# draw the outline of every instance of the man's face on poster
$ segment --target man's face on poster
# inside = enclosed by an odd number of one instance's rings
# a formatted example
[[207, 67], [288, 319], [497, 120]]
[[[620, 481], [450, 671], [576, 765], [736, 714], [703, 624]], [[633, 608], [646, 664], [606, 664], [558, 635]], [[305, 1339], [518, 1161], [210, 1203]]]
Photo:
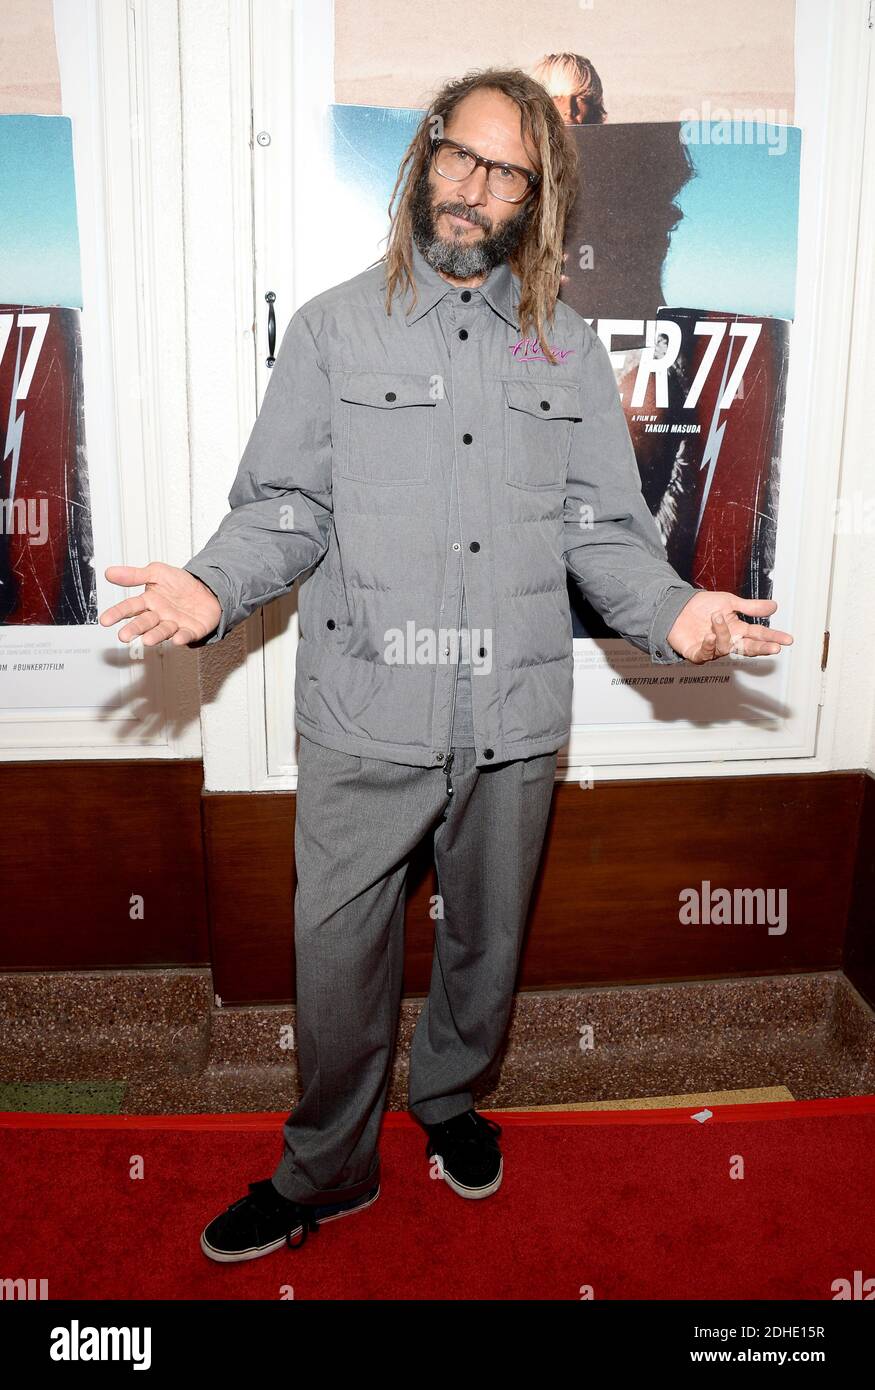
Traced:
[[553, 95], [553, 101], [565, 125], [570, 125], [596, 123], [593, 113], [592, 103], [586, 95], [577, 93]]

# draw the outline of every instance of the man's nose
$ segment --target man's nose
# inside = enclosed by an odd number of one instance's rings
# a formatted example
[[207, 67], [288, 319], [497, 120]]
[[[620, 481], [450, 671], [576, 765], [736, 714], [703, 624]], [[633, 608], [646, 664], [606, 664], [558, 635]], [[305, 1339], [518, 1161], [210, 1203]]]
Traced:
[[460, 184], [462, 195], [468, 206], [486, 203], [488, 187], [487, 183], [488, 171], [482, 166], [478, 166]]

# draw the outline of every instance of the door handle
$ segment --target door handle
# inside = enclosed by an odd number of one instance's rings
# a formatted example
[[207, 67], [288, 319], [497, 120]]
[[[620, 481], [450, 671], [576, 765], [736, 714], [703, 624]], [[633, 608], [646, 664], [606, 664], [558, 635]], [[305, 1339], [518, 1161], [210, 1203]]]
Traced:
[[269, 305], [268, 316], [268, 356], [266, 362], [267, 367], [272, 367], [275, 362], [276, 332], [276, 320], [275, 316], [274, 305], [276, 298], [275, 292], [269, 290], [265, 295], [265, 299]]

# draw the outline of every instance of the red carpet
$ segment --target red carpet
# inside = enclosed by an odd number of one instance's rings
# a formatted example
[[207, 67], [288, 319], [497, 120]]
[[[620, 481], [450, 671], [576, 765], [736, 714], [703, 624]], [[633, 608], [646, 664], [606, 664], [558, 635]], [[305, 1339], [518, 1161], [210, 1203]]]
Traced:
[[[382, 1194], [371, 1210], [322, 1228], [301, 1248], [237, 1266], [216, 1266], [199, 1252], [199, 1231], [219, 1210], [245, 1193], [248, 1181], [270, 1175], [280, 1155], [283, 1115], [102, 1116], [0, 1113], [0, 1170], [4, 1176], [0, 1227], [0, 1277], [47, 1278], [49, 1299], [279, 1299], [282, 1286], [293, 1285], [295, 1299], [579, 1300], [581, 1287], [591, 1285], [597, 1299], [834, 1299], [833, 1281], [875, 1278], [875, 1096], [718, 1107], [704, 1124], [691, 1118], [697, 1109], [534, 1113], [489, 1112], [504, 1126], [505, 1181], [495, 1197], [468, 1203], [428, 1176], [424, 1133], [405, 1114], [388, 1113], [381, 1138]], [[128, 1176], [137, 1154], [143, 1158], [143, 1180]], [[741, 1156], [745, 1178], [729, 1176]]]

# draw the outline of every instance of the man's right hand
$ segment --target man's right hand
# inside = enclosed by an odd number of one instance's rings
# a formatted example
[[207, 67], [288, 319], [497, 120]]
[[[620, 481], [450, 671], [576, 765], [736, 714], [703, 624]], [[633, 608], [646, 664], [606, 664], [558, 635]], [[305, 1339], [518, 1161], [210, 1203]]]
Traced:
[[109, 626], [124, 619], [133, 619], [118, 631], [119, 640], [127, 642], [141, 635], [145, 646], [153, 646], [169, 639], [173, 645], [185, 645], [209, 635], [219, 624], [222, 613], [221, 605], [211, 590], [188, 571], [159, 562], [152, 562], [144, 567], [124, 566], [110, 566], [105, 571], [105, 579], [122, 587], [145, 586], [144, 593], [123, 600], [100, 614], [99, 620], [102, 625]]

